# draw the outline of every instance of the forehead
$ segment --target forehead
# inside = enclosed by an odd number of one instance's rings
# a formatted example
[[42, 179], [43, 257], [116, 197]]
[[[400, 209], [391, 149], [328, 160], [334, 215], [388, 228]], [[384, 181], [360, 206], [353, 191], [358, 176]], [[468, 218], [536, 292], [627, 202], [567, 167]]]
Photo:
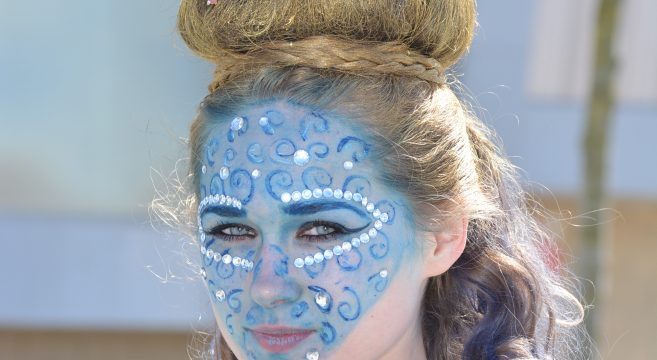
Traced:
[[336, 190], [358, 192], [365, 196], [369, 195], [375, 173], [370, 153], [372, 146], [363, 128], [343, 118], [334, 117], [315, 110], [281, 101], [245, 106], [236, 113], [223, 115], [210, 130], [203, 148], [200, 184], [201, 197], [216, 195], [226, 195], [240, 201], [241, 205], [262, 201], [275, 202], [286, 202], [288, 196], [305, 197], [319, 189], [325, 197], [328, 190]]

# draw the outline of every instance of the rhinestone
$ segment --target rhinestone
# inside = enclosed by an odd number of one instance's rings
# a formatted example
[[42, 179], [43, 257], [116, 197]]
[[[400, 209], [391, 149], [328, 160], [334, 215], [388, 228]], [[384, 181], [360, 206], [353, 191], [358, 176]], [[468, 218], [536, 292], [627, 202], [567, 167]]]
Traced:
[[343, 252], [343, 250], [341, 246], [337, 245], [333, 248], [333, 251], [334, 255], [338, 256], [342, 254]]
[[372, 214], [374, 218], [379, 218], [381, 214], [381, 211], [379, 209], [375, 209]]
[[207, 173], [207, 169], [206, 165], [203, 165], [201, 169], [202, 173], [205, 174]]
[[353, 238], [351, 241], [352, 247], [356, 247], [360, 246], [360, 242], [361, 243], [359, 238]]
[[230, 171], [227, 166], [226, 168], [225, 166], [223, 167], [221, 167], [220, 170], [219, 174], [221, 179], [225, 180], [229, 177], [230, 173]]
[[251, 174], [254, 179], [256, 179], [260, 177], [261, 175], [261, 171], [258, 169], [254, 169]]
[[312, 350], [306, 353], [306, 360], [319, 360], [319, 352], [316, 350]]
[[214, 255], [214, 251], [210, 249], [208, 249], [206, 253], [207, 258], [213, 258]]
[[368, 236], [369, 234], [370, 238], [372, 238], [376, 237], [378, 233], [377, 229], [373, 228], [372, 228], [368, 231]]
[[243, 260], [239, 257], [233, 257], [232, 264], [235, 266], [240, 266], [240, 265], [242, 261]]
[[324, 258], [327, 259], [327, 260], [332, 258], [333, 256], [333, 251], [329, 249], [328, 249], [324, 251]]
[[314, 255], [314, 261], [317, 263], [321, 263], [324, 259], [324, 255], [320, 252], [319, 252]]
[[291, 196], [293, 201], [296, 201], [294, 202], [301, 200], [302, 196], [301, 192], [297, 191], [294, 191]]
[[201, 277], [205, 280], [207, 280], [207, 273], [205, 269], [203, 268], [201, 268], [200, 273]]
[[244, 124], [244, 119], [241, 117], [237, 117], [233, 119], [231, 123], [231, 130], [236, 131], [240, 130], [243, 128]]
[[386, 278], [388, 275], [388, 271], [384, 269], [385, 270], [381, 270], [379, 274], [382, 278]]
[[234, 206], [238, 209], [241, 209], [242, 208], [242, 204], [239, 200], [235, 200], [234, 202]]
[[315, 295], [315, 301], [318, 306], [323, 309], [325, 309], [327, 308], [329, 303], [329, 299], [327, 295], [325, 293], [321, 292], [317, 292]]
[[220, 261], [222, 257], [220, 253], [216, 252], [213, 257], [216, 262], [219, 262]]
[[219, 302], [223, 302], [225, 300], [226, 296], [225, 291], [220, 289], [216, 291], [215, 296]]
[[206, 247], [202, 246], [200, 250], [201, 254], [206, 254], [207, 250]]
[[381, 230], [382, 226], [383, 225], [381, 220], [376, 220], [374, 224], [375, 229], [377, 230]]
[[323, 196], [326, 198], [332, 198], [333, 196], [333, 190], [329, 188], [325, 188], [323, 191]]
[[308, 189], [302, 191], [302, 197], [307, 200], [311, 198], [312, 196], [312, 191]]
[[291, 194], [286, 192], [281, 195], [281, 201], [285, 203], [289, 203], [291, 200]]
[[228, 206], [232, 206], [233, 202], [233, 198], [231, 197], [226, 197], [226, 205]]
[[363, 197], [361, 201], [362, 206], [366, 206], [368, 203], [368, 199], [367, 197]]
[[346, 252], [350, 251], [352, 248], [352, 244], [349, 242], [345, 242], [347, 241], [343, 242], [342, 247], [343, 251]]
[[360, 241], [365, 244], [369, 242], [370, 238], [368, 234], [366, 233], [364, 233], [360, 235]]
[[222, 262], [225, 264], [230, 264], [232, 261], [232, 256], [228, 254], [224, 254], [222, 258]]
[[222, 194], [220, 197], [220, 204], [224, 204], [226, 202], [227, 198], [226, 196]]
[[266, 117], [261, 117], [259, 120], [259, 125], [264, 127], [265, 125], [266, 127], [269, 123], [269, 119]]
[[250, 261], [245, 259], [243, 259], [242, 262], [241, 266], [245, 269], [248, 269], [250, 265]]
[[354, 193], [353, 196], [353, 200], [358, 202], [362, 201], [363, 198], [361, 194], [359, 193]]
[[366, 206], [366, 210], [369, 212], [373, 212], [374, 208], [375, 207], [373, 203], [368, 203]]
[[321, 189], [317, 188], [313, 190], [313, 197], [317, 198], [321, 198], [323, 194], [323, 191]]
[[333, 194], [334, 198], [339, 199], [341, 199], [343, 197], [343, 193], [341, 189], [337, 189], [333, 191]]
[[353, 169], [353, 165], [354, 166], [353, 162], [349, 161], [345, 161], [343, 164], [343, 166], [345, 170], [349, 170]]
[[305, 265], [310, 266], [314, 264], [314, 257], [312, 256], [306, 256], [304, 260], [305, 264]]
[[389, 219], [389, 215], [386, 213], [382, 213], [380, 217], [380, 220], [385, 223], [386, 221], [387, 223]]
[[295, 267], [300, 268], [302, 268], [304, 265], [304, 260], [300, 258], [296, 258], [294, 261], [294, 263]]
[[346, 200], [351, 200], [353, 196], [353, 194], [349, 191], [345, 191], [343, 195], [343, 198]]
[[293, 156], [293, 160], [296, 165], [300, 166], [304, 166], [309, 163], [310, 157], [309, 153], [305, 150], [301, 149], [296, 151]]
[[206, 240], [206, 235], [203, 231], [200, 235], [200, 239], [202, 243], [203, 242]]

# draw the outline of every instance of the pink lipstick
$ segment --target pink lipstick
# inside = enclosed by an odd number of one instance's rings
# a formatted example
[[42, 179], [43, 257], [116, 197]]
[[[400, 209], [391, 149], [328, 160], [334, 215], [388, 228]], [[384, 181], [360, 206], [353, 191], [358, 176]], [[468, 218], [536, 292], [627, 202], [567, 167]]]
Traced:
[[261, 326], [256, 328], [250, 329], [250, 331], [262, 348], [269, 352], [276, 353], [284, 353], [295, 347], [309, 336], [316, 331], [305, 329], [280, 326]]

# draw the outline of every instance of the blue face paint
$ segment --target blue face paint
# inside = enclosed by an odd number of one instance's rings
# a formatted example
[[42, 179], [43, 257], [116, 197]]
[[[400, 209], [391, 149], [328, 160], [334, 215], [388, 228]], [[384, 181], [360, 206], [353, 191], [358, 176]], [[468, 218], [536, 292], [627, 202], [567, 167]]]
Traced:
[[404, 261], [412, 261], [415, 250], [409, 217], [395, 216], [406, 207], [404, 196], [386, 188], [378, 179], [376, 159], [369, 159], [372, 147], [363, 131], [349, 122], [302, 107], [282, 102], [272, 102], [249, 106], [221, 122], [211, 131], [207, 141], [199, 188], [203, 190], [198, 215], [203, 273], [214, 302], [221, 331], [239, 347], [232, 350], [249, 359], [301, 359], [335, 351], [369, 310], [375, 305]]

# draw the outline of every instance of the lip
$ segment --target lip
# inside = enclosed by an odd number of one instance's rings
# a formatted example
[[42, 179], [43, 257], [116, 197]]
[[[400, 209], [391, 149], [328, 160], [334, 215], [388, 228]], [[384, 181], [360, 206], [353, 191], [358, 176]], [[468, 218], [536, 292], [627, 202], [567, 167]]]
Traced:
[[269, 352], [276, 353], [282, 353], [287, 352], [295, 347], [316, 331], [314, 330], [281, 326], [260, 326], [256, 328], [248, 329], [262, 348]]

